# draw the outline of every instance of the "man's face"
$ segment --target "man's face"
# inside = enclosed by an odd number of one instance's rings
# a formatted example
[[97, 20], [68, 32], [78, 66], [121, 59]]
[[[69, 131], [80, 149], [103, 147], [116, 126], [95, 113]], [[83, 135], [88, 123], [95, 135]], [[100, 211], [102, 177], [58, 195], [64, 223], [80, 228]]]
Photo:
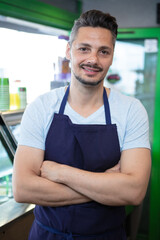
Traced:
[[71, 62], [72, 81], [77, 81], [77, 80], [86, 85], [96, 85], [103, 82], [103, 78], [104, 79], [107, 73], [109, 68], [112, 63], [114, 48], [113, 46], [112, 35], [110, 31], [104, 28], [98, 27], [92, 28], [94, 27], [81, 27], [78, 31], [76, 37], [71, 46], [69, 44], [67, 45], [66, 56]]

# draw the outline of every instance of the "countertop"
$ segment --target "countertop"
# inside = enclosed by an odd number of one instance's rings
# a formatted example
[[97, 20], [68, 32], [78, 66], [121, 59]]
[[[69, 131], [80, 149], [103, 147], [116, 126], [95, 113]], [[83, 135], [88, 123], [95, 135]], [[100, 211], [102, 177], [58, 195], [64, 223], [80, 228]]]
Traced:
[[12, 221], [34, 209], [35, 205], [33, 204], [17, 203], [14, 199], [10, 199], [6, 202], [1, 204], [0, 207], [0, 228], [4, 226]]

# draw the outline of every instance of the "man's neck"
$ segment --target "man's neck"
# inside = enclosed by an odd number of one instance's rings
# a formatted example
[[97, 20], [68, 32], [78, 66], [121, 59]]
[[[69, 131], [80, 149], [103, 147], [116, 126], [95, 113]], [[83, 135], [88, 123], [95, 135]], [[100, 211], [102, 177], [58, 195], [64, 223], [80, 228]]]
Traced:
[[92, 114], [100, 108], [103, 104], [103, 86], [102, 84], [97, 86], [86, 86], [80, 83], [79, 85], [79, 83], [75, 85], [75, 84], [71, 82], [70, 91], [68, 99], [68, 101], [73, 110], [80, 114], [81, 116], [86, 117], [87, 117]]

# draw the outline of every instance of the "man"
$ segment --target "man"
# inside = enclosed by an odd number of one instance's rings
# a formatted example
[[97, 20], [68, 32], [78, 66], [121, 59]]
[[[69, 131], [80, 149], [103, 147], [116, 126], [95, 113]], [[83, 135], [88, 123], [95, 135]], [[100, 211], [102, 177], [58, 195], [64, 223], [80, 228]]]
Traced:
[[37, 205], [34, 212], [35, 219], [30, 232], [29, 239], [40, 240], [62, 239], [103, 240], [115, 240], [126, 239], [123, 225], [125, 217], [124, 206], [130, 204], [136, 205], [141, 203], [145, 195], [149, 179], [151, 163], [150, 154], [150, 147], [148, 137], [148, 119], [145, 109], [139, 101], [110, 89], [103, 88], [103, 81], [112, 62], [115, 42], [117, 34], [117, 24], [115, 18], [110, 15], [95, 10], [91, 10], [81, 15], [79, 19], [74, 24], [66, 52], [66, 57], [71, 61], [71, 85], [67, 88], [59, 88], [41, 96], [28, 106], [22, 120], [21, 135], [14, 162], [13, 185], [14, 196], [16, 201], [21, 202], [33, 203]]

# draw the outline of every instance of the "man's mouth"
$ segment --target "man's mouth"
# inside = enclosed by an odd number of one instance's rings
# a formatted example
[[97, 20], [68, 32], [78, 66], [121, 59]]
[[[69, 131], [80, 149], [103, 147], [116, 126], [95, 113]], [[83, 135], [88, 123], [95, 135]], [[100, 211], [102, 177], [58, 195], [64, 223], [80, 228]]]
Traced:
[[80, 67], [85, 70], [89, 72], [101, 72], [103, 69], [97, 66], [88, 64], [81, 64]]

